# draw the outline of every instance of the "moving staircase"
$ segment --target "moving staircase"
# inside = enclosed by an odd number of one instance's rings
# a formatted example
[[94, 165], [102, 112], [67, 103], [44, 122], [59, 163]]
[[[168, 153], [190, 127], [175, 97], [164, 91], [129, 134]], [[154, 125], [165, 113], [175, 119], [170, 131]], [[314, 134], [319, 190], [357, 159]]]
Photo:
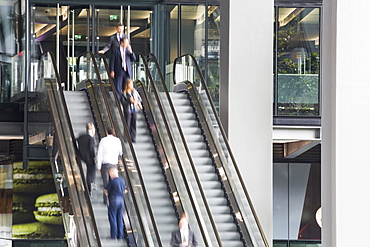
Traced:
[[[137, 81], [138, 90], [143, 98], [144, 110], [137, 114], [137, 143], [131, 143], [121, 107], [116, 98], [114, 90], [107, 75], [106, 62], [96, 63], [95, 58], [92, 54], [87, 54], [88, 60], [92, 60], [94, 73], [87, 71], [83, 74], [89, 75], [87, 92], [96, 86], [94, 99], [90, 102], [85, 91], [65, 92], [58, 101], [56, 87], [49, 92], [51, 100], [61, 105], [52, 108], [54, 124], [57, 129], [60, 118], [70, 118], [70, 125], [67, 120], [63, 125], [63, 132], [57, 133], [63, 163], [73, 163], [64, 156], [73, 154], [73, 143], [69, 143], [68, 128], [72, 128], [76, 135], [85, 132], [85, 126], [87, 122], [95, 121], [101, 138], [107, 126], [113, 126], [123, 144], [124, 157], [122, 171], [128, 186], [125, 221], [131, 234], [129, 239], [130, 246], [169, 246], [171, 231], [177, 227], [177, 221], [183, 212], [187, 212], [191, 220], [190, 225], [195, 232], [201, 246], [267, 246], [266, 242], [239, 174], [218, 119], [207, 96], [193, 89], [198, 87], [186, 78], [174, 86], [174, 92], [168, 92], [162, 76], [156, 79], [152, 77], [153, 68], [149, 69], [146, 60], [138, 61], [145, 66], [144, 73], [136, 73], [144, 83]], [[109, 229], [106, 210], [102, 203], [101, 189], [94, 191], [92, 199], [88, 198], [83, 182], [80, 187], [75, 189], [78, 196], [71, 198], [74, 208], [82, 210], [84, 204], [90, 205], [91, 211], [81, 213], [81, 219], [76, 220], [79, 232], [80, 237], [86, 237], [89, 246], [126, 246], [125, 242], [112, 242], [107, 238]], [[67, 113], [55, 115], [56, 108], [63, 108], [63, 96], [65, 98]], [[155, 75], [162, 75], [155, 60]], [[100, 183], [100, 174], [97, 174], [97, 182]], [[82, 231], [90, 226], [93, 230]], [[63, 145], [68, 146], [67, 151], [63, 150]], [[138, 71], [142, 71], [142, 66], [137, 66]], [[100, 69], [97, 64], [103, 65]], [[92, 69], [87, 65], [87, 70]], [[64, 135], [64, 140], [59, 139]], [[73, 159], [76, 155], [68, 158]], [[199, 69], [195, 63], [195, 68]]]

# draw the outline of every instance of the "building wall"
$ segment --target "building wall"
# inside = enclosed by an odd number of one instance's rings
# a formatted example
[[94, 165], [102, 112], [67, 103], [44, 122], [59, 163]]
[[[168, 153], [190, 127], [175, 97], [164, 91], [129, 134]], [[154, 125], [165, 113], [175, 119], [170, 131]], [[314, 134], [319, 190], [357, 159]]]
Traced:
[[[240, 0], [229, 1], [229, 17], [221, 13], [222, 18], [229, 18], [229, 36], [228, 41], [229, 61], [229, 73], [226, 78], [222, 75], [220, 94], [221, 104], [225, 105], [224, 100], [228, 100], [228, 126], [229, 140], [249, 193], [265, 234], [272, 247], [272, 143], [272, 115], [273, 81], [272, 75], [273, 67], [273, 22], [274, 4], [273, 0], [248, 1]], [[225, 87], [225, 83], [228, 83], [228, 91], [227, 95], [222, 91]], [[225, 30], [225, 26], [222, 26], [221, 34]], [[225, 48], [225, 44], [221, 44], [221, 49]], [[221, 56], [221, 74], [223, 65]], [[222, 36], [220, 42], [225, 42]]]
[[322, 79], [323, 83], [322, 98], [323, 105], [322, 120], [322, 195], [323, 231], [322, 246], [334, 246], [338, 247], [351, 246], [363, 246], [368, 245], [368, 223], [370, 219], [370, 215], [368, 211], [370, 203], [370, 185], [369, 176], [370, 172], [369, 159], [370, 146], [369, 142], [370, 134], [368, 109], [370, 108], [370, 86], [368, 73], [370, 66], [368, 59], [370, 55], [368, 44], [370, 37], [370, 31], [369, 27], [370, 19], [368, 12], [370, 5], [370, 1], [348, 1], [328, 0], [323, 2], [323, 44]]

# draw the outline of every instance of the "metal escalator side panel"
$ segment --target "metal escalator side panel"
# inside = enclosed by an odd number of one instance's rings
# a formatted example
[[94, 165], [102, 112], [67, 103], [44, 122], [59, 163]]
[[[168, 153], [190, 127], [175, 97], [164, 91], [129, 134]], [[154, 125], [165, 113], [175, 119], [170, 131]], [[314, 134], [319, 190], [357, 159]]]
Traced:
[[[95, 76], [91, 76], [96, 79], [89, 79], [89, 76], [84, 77], [83, 86], [90, 101], [91, 105], [90, 105], [93, 116], [96, 120], [97, 129], [100, 130], [98, 141], [96, 142], [98, 145], [100, 139], [106, 135], [106, 130], [110, 127], [115, 127], [112, 124], [110, 113], [104, 98], [104, 92], [102, 88], [104, 84], [102, 85], [95, 74]], [[128, 236], [127, 240], [130, 246], [142, 246], [146, 244], [139, 242], [144, 241], [145, 237], [142, 237], [140, 228], [135, 227], [134, 223], [138, 217], [137, 210], [134, 205], [132, 198], [132, 189], [128, 189], [129, 193], [125, 193], [125, 210], [124, 214], [125, 230]], [[110, 238], [109, 229], [110, 227], [106, 225], [108, 212], [107, 211], [107, 207], [101, 205], [101, 201], [103, 191], [103, 187], [100, 174], [96, 178], [97, 183], [99, 180], [102, 184], [97, 184], [102, 188], [94, 194], [102, 195], [99, 201], [95, 196], [93, 200], [93, 207], [96, 211], [98, 215], [95, 217], [98, 219], [102, 218], [102, 220], [98, 226], [99, 230], [104, 236], [102, 240], [102, 244], [108, 246], [114, 244]], [[86, 69], [89, 73], [82, 73], [90, 76], [94, 71], [94, 58], [90, 52], [85, 54], [82, 54], [78, 61], [82, 61], [87, 64]], [[132, 187], [130, 182], [124, 172], [120, 172], [120, 176], [124, 177], [128, 188]], [[139, 239], [137, 243], [136, 239]]]
[[92, 246], [100, 246], [100, 245], [96, 238], [97, 234], [95, 230], [93, 219], [91, 217], [92, 213], [89, 209], [85, 191], [76, 157], [75, 149], [67, 121], [68, 116], [64, 109], [65, 109], [62, 105], [61, 95], [56, 91], [56, 81], [49, 79], [46, 81], [47, 89], [47, 96], [56, 134], [58, 145], [60, 152], [60, 156], [66, 176], [65, 176], [74, 214], [74, 218], [77, 228], [76, 228], [79, 236], [78, 241], [85, 246], [89, 245]]
[[[124, 157], [123, 162], [123, 167], [119, 167], [121, 170], [121, 176], [123, 176], [128, 186], [128, 192], [125, 198], [125, 205], [131, 205], [131, 212], [129, 209], [128, 213], [130, 215], [131, 222], [136, 224], [132, 228], [132, 234], [135, 234], [136, 244], [140, 246], [161, 246], [158, 237], [153, 221], [152, 213], [148, 209], [148, 199], [145, 190], [137, 160], [124, 119], [120, 103], [117, 98], [117, 94], [113, 85], [111, 77], [107, 80], [101, 80], [99, 71], [96, 64], [95, 56], [92, 56], [92, 60], [94, 65], [102, 98], [102, 103], [106, 109], [106, 115], [107, 123], [114, 128], [117, 136], [121, 140]], [[103, 55], [104, 65], [106, 62]], [[107, 66], [102, 70], [102, 71], [106, 70]]]
[[[233, 156], [229, 145], [211, 98], [206, 84], [195, 59], [194, 56], [187, 54], [175, 60], [174, 64], [179, 63], [179, 70], [192, 70], [194, 71], [183, 74], [173, 78], [180, 78], [184, 74], [187, 80], [192, 80], [193, 83], [184, 81], [186, 85], [181, 86], [182, 83], [177, 83], [175, 87], [179, 87], [183, 90], [189, 91], [191, 98], [195, 106], [195, 111], [199, 116], [200, 123], [205, 134], [205, 138], [209, 141], [210, 151], [215, 160], [216, 165], [228, 195], [230, 195], [230, 202], [235, 213], [235, 217], [241, 229], [241, 232], [247, 244], [252, 244], [255, 246], [268, 246], [267, 242], [257, 216], [250, 199], [237, 165]], [[176, 71], [177, 67], [173, 69]]]
[[[220, 246], [211, 223], [205, 216], [209, 214], [207, 206], [203, 204], [202, 196], [197, 186], [191, 186], [196, 179], [191, 172], [186, 171], [187, 168], [191, 167], [191, 163], [188, 158], [188, 154], [184, 145], [183, 138], [181, 133], [173, 106], [162, 75], [155, 57], [151, 55], [152, 60], [150, 63], [153, 68], [146, 71], [155, 71], [159, 77], [154, 82], [150, 72], [148, 73], [149, 81], [147, 85], [145, 85], [152, 94], [149, 98], [153, 98], [154, 118], [161, 116], [156, 120], [159, 131], [164, 141], [163, 142], [165, 148], [169, 156], [170, 163], [168, 164], [171, 169], [177, 188], [176, 194], [177, 200], [181, 200], [185, 212], [188, 212], [190, 216], [195, 216], [195, 219], [190, 221], [191, 228], [193, 229], [200, 240], [200, 246]], [[144, 59], [143, 63], [147, 66]]]
[[[143, 111], [140, 112], [143, 123], [146, 127], [146, 132], [150, 133], [150, 139], [147, 141], [152, 143], [152, 148], [155, 148], [156, 152], [154, 159], [158, 160], [157, 161], [156, 167], [143, 167], [142, 171], [144, 176], [144, 182], [150, 182], [153, 178], [155, 170], [158, 174], [156, 175], [157, 181], [155, 186], [159, 188], [159, 182], [161, 185], [162, 191], [153, 193], [152, 190], [153, 190], [152, 186], [147, 186], [148, 193], [150, 199], [152, 196], [151, 204], [156, 221], [157, 227], [161, 236], [161, 241], [165, 246], [170, 242], [171, 232], [177, 228], [178, 220], [184, 212], [182, 201], [183, 200], [179, 195], [177, 187], [173, 177], [172, 166], [174, 158], [168, 148], [169, 142], [167, 133], [163, 134], [162, 132], [164, 127], [163, 120], [161, 120], [160, 108], [152, 92], [150, 94], [140, 81], [136, 81], [138, 89], [143, 101]], [[139, 150], [140, 136], [138, 136], [135, 150]], [[139, 161], [141, 160], [140, 156], [144, 154], [137, 153]], [[144, 162], [140, 162], [140, 166], [145, 165]], [[161, 206], [166, 205], [166, 210]], [[166, 211], [168, 215], [163, 215]], [[162, 196], [162, 199], [159, 194], [160, 192]], [[157, 198], [153, 194], [157, 194]]]

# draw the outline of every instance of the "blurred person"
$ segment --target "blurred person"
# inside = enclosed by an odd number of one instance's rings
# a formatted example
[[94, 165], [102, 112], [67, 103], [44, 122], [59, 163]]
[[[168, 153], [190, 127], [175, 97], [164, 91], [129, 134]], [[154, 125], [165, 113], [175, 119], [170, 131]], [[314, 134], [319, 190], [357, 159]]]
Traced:
[[120, 46], [120, 42], [125, 36], [127, 39], [127, 35], [125, 34], [124, 33], [124, 26], [120, 23], [119, 22], [116, 26], [116, 33], [115, 33], [109, 37], [109, 41], [108, 42], [102, 50], [98, 51], [99, 54], [104, 54], [108, 51], [114, 48], [118, 48]]
[[123, 218], [124, 202], [124, 194], [126, 185], [124, 179], [118, 175], [118, 171], [116, 167], [111, 167], [109, 170], [109, 175], [111, 179], [107, 186], [104, 190], [104, 194], [108, 195], [109, 200], [108, 213], [108, 217], [110, 225], [110, 237], [113, 239], [123, 239], [125, 236], [125, 230]]
[[184, 213], [181, 217], [179, 221], [179, 229], [172, 232], [170, 243], [172, 247], [197, 247], [198, 243], [194, 233], [190, 228], [188, 224], [188, 219], [186, 214]]
[[93, 123], [90, 122], [86, 124], [86, 134], [82, 135], [77, 139], [79, 152], [80, 154], [81, 160], [85, 162], [86, 164], [86, 181], [89, 193], [91, 194], [92, 185], [95, 185], [96, 173], [96, 168], [95, 164], [96, 160], [95, 147], [95, 138], [94, 140], [95, 132], [95, 128]]
[[129, 42], [127, 36], [120, 40], [120, 46], [112, 50], [112, 54], [109, 67], [110, 71], [110, 75], [113, 79], [118, 99], [120, 100], [122, 90], [125, 86], [127, 79], [132, 78], [132, 71], [131, 62], [136, 61], [136, 57]]
[[133, 143], [136, 143], [136, 124], [137, 112], [142, 109], [141, 100], [142, 102], [142, 100], [139, 94], [135, 88], [134, 88], [132, 79], [127, 79], [122, 95], [121, 102], [122, 102], [124, 115], [130, 135], [131, 139]]
[[[114, 136], [112, 128], [108, 128], [106, 132], [107, 136], [101, 139], [99, 144], [97, 156], [97, 168], [101, 173], [104, 188], [106, 188], [110, 180], [109, 173], [109, 169], [112, 167], [116, 167], [121, 158], [122, 154], [122, 145], [120, 139]], [[108, 203], [107, 197], [103, 192], [103, 203], [106, 204]]]

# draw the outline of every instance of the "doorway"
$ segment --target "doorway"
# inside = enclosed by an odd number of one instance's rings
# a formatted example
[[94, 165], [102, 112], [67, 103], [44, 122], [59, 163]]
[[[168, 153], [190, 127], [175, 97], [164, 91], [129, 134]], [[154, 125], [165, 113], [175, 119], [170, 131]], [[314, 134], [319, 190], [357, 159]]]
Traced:
[[35, 59], [31, 77], [37, 77], [37, 57], [46, 51], [52, 51], [56, 57], [56, 61], [62, 81], [66, 82], [66, 90], [74, 90], [76, 83], [76, 63], [78, 56], [89, 51], [94, 54], [104, 47], [108, 41], [110, 36], [116, 32], [116, 27], [118, 23], [122, 23], [125, 29], [124, 31], [128, 36], [135, 53], [147, 54], [151, 52], [151, 27], [153, 24], [153, 6], [136, 6], [124, 5], [112, 6], [90, 5], [64, 5], [60, 4], [48, 5], [35, 3], [32, 7], [31, 12], [31, 31], [32, 35], [31, 48], [31, 57]]

